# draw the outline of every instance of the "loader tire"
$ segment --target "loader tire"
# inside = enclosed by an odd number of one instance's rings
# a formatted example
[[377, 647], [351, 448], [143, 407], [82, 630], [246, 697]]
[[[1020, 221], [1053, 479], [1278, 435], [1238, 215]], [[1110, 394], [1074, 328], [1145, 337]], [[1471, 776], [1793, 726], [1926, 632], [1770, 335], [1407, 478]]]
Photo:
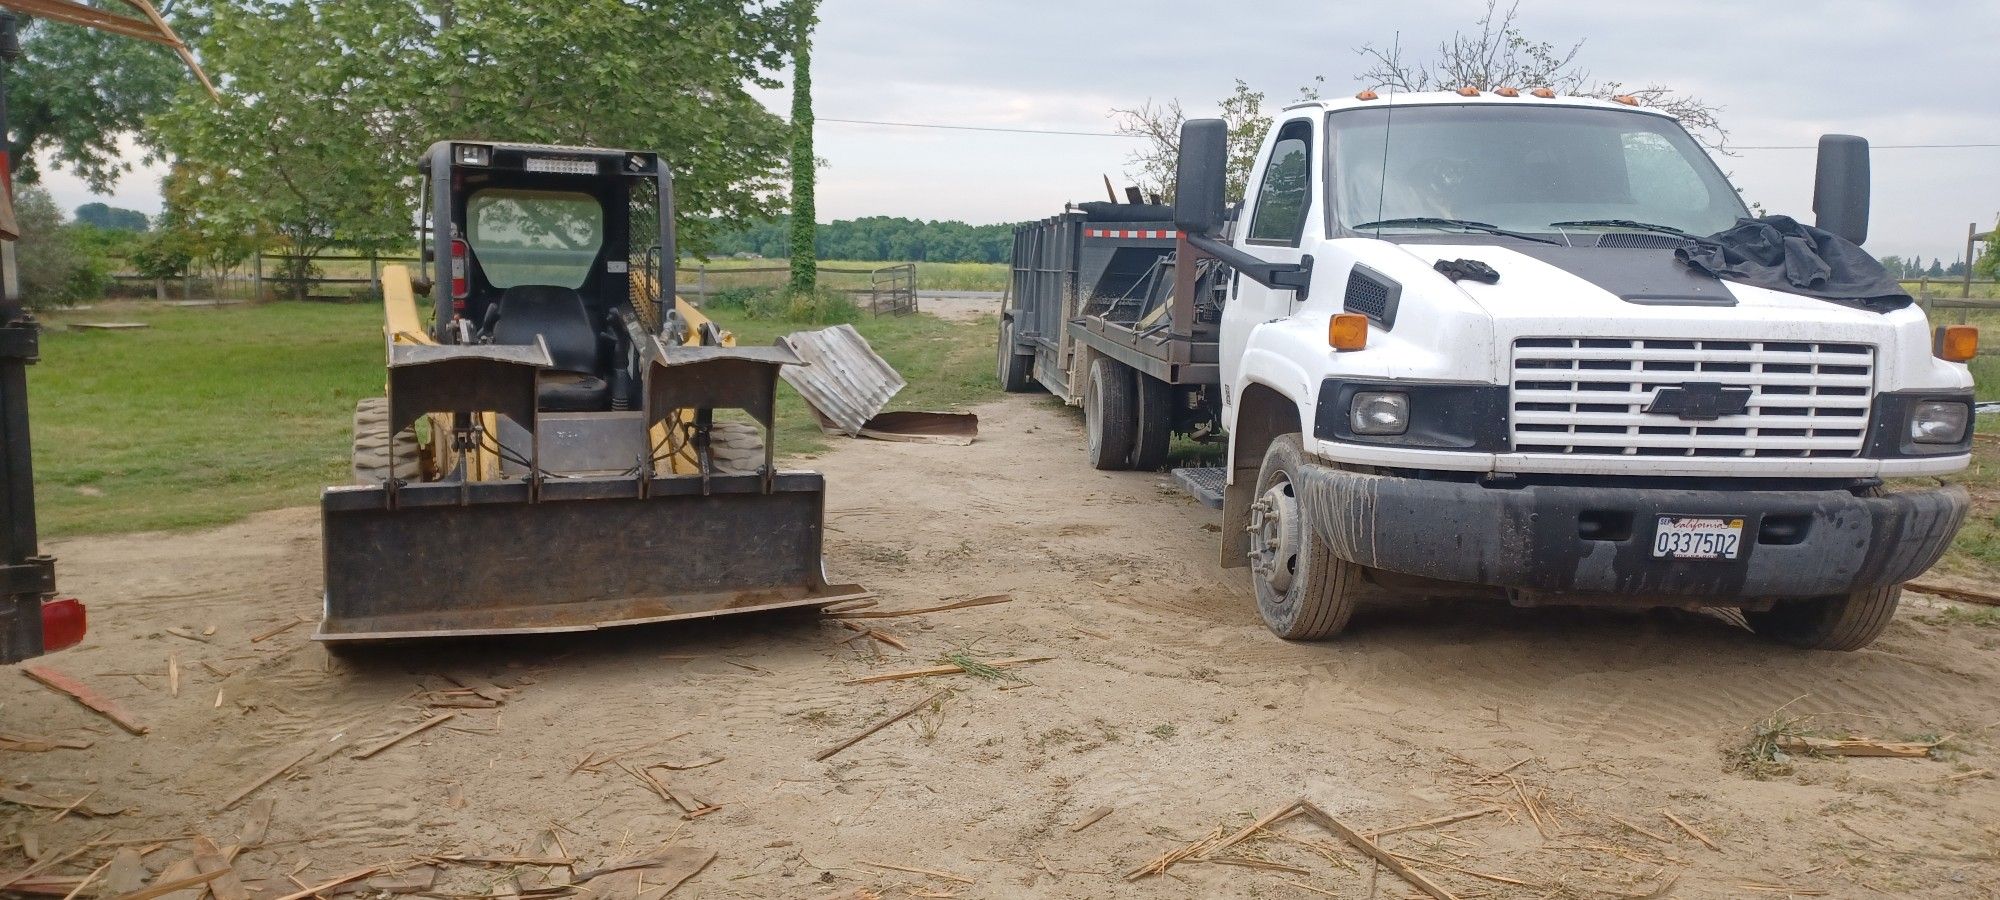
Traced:
[[407, 481], [422, 480], [421, 451], [413, 430], [407, 428], [392, 437], [387, 434], [389, 410], [386, 398], [365, 398], [358, 402], [354, 413], [351, 473], [355, 484], [380, 485], [391, 477], [392, 469], [395, 476]]
[[1092, 360], [1083, 404], [1089, 461], [1097, 470], [1122, 470], [1130, 468], [1137, 424], [1135, 372], [1123, 364], [1104, 356]]
[[1011, 318], [1003, 317], [1000, 323], [997, 351], [997, 376], [1004, 391], [1010, 393], [1030, 392], [1034, 386], [1032, 371], [1034, 357], [1017, 353], [1014, 346], [1014, 323]]
[[761, 430], [756, 425], [732, 422], [719, 422], [712, 425], [710, 433], [710, 458], [712, 474], [725, 475], [756, 474], [760, 472], [765, 460], [764, 442]]
[[1251, 577], [1260, 615], [1273, 633], [1286, 640], [1305, 641], [1330, 638], [1343, 630], [1368, 587], [1362, 566], [1336, 556], [1316, 528], [1309, 509], [1301, 500], [1296, 487], [1305, 459], [1299, 435], [1289, 434], [1275, 438], [1266, 453], [1256, 484], [1249, 525]]
[[1845, 595], [1779, 603], [1768, 610], [1760, 612], [1745, 611], [1744, 618], [1754, 633], [1775, 641], [1804, 649], [1844, 651], [1858, 650], [1871, 644], [1890, 624], [1898, 607], [1902, 585], [1891, 585], [1857, 590]]
[[1171, 446], [1173, 431], [1173, 403], [1175, 391], [1172, 385], [1146, 374], [1135, 372], [1136, 392], [1136, 416], [1134, 442], [1130, 468], [1139, 471], [1158, 471], [1166, 462]]

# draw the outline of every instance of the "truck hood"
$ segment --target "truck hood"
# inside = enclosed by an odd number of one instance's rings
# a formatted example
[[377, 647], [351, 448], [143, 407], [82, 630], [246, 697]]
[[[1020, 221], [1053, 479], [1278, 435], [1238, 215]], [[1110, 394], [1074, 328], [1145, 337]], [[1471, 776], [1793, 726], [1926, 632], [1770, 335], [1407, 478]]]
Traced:
[[1671, 327], [1722, 325], [1735, 331], [1755, 322], [1778, 326], [1786, 333], [1758, 335], [1764, 337], [1857, 339], [1856, 331], [1888, 332], [1896, 315], [1870, 312], [1811, 297], [1718, 280], [1692, 270], [1677, 260], [1671, 249], [1404, 243], [1395, 246], [1430, 267], [1440, 260], [1472, 259], [1487, 263], [1501, 275], [1497, 284], [1457, 281], [1455, 287], [1500, 323], [1513, 321], [1531, 329], [1533, 320], [1574, 320], [1580, 317], [1610, 317], [1634, 324], [1649, 320]]

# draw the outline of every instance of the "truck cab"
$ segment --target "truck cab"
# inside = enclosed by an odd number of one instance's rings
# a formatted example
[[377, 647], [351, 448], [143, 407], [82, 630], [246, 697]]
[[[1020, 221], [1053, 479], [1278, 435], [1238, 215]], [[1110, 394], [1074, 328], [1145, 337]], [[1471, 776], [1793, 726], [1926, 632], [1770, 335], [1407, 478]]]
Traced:
[[1813, 251], [1864, 259], [1868, 192], [1866, 142], [1838, 135], [1822, 140], [1815, 204], [1823, 230], [1795, 229], [1797, 288], [1690, 264], [1725, 231], [1756, 223], [1720, 169], [1675, 119], [1631, 101], [1469, 90], [1301, 103], [1274, 118], [1227, 236], [1223, 227], [1220, 122], [1192, 121], [1184, 132], [1175, 213], [1184, 259], [1215, 258], [1233, 269], [1219, 329], [1220, 420], [1228, 434], [1222, 564], [1247, 568], [1266, 624], [1287, 639], [1323, 638], [1338, 632], [1366, 593], [1500, 596], [1517, 602], [1739, 607], [1754, 631], [1800, 647], [1852, 650], [1871, 642], [1892, 618], [1901, 584], [1937, 562], [1961, 523], [1969, 501], [1959, 486], [1890, 488], [1889, 479], [1952, 474], [1970, 462], [1972, 379], [1964, 363], [1977, 336], [1934, 330], [1909, 298], [1844, 296], [1797, 274]]

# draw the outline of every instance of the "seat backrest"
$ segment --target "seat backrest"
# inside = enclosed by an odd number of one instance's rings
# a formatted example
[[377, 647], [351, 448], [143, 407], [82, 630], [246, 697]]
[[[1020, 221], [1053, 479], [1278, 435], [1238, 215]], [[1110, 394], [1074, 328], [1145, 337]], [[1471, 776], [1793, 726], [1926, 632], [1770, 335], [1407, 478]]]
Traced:
[[499, 300], [499, 313], [492, 337], [495, 344], [520, 345], [534, 344], [536, 334], [543, 336], [556, 370], [596, 375], [601, 371], [601, 350], [597, 330], [580, 295], [574, 290], [557, 286], [521, 285], [505, 289]]

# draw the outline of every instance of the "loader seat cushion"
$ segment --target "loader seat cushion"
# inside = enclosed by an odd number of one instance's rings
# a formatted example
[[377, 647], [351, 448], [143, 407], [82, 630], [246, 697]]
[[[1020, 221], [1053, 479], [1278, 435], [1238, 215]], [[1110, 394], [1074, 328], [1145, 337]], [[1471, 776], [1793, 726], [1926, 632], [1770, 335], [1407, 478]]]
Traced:
[[555, 370], [544, 374], [538, 396], [541, 408], [552, 411], [590, 411], [608, 408], [611, 388], [604, 376], [601, 344], [582, 297], [573, 289], [541, 285], [522, 285], [505, 289], [499, 301], [499, 314], [493, 330], [493, 343], [531, 345], [538, 334], [545, 340]]

